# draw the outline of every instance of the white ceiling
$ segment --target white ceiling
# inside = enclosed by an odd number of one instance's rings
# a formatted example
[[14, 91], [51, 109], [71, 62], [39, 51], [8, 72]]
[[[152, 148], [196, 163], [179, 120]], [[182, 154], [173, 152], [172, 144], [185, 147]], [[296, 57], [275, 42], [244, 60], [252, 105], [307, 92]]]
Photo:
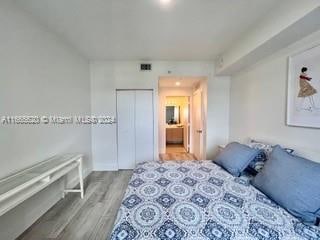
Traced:
[[50, 29], [58, 34], [75, 47], [85, 56], [90, 59], [101, 60], [212, 60], [251, 28], [260, 19], [268, 14], [272, 7], [276, 7], [277, 0], [171, 0], [172, 4], [165, 6], [161, 5], [161, 0], [13, 0], [33, 15]]
[[[162, 88], [191, 88], [198, 84], [201, 80], [205, 80], [207, 78], [205, 77], [161, 77], [159, 80], [159, 87]], [[180, 84], [178, 87], [175, 82], [179, 82]]]

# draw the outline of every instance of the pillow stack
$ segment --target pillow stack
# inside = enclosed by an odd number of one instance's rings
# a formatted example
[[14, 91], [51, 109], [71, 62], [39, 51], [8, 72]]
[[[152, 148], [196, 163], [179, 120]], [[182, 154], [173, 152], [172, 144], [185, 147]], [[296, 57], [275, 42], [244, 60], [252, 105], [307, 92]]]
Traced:
[[[258, 189], [280, 205], [294, 216], [307, 223], [315, 223], [320, 217], [320, 189], [319, 185], [320, 175], [320, 164], [301, 157], [290, 154], [294, 151], [290, 149], [282, 149], [279, 145], [273, 146], [259, 143], [255, 143], [251, 147], [235, 142], [227, 145], [223, 151], [216, 157], [215, 162], [221, 166], [233, 175], [238, 177], [248, 166], [258, 171], [258, 173], [253, 180], [252, 184]], [[258, 163], [257, 159], [261, 160], [263, 163]], [[257, 163], [261, 165], [257, 170]]]
[[319, 185], [320, 173], [320, 164], [294, 155], [290, 154], [279, 146], [275, 146], [273, 150], [263, 169], [253, 180], [253, 185], [283, 207], [293, 215], [305, 222], [315, 223], [316, 219], [320, 217], [320, 189]]

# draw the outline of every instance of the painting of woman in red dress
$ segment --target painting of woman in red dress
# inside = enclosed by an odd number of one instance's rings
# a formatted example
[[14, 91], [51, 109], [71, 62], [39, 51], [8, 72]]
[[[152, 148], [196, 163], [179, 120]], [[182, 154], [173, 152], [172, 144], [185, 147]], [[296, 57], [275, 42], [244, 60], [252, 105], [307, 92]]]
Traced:
[[[311, 111], [318, 110], [313, 97], [316, 93], [317, 95], [317, 91], [311, 84], [311, 82], [312, 78], [307, 75], [308, 68], [307, 67], [303, 67], [301, 70], [301, 73], [299, 77], [299, 81], [300, 89], [298, 94], [298, 98], [301, 98], [300, 107], [299, 106], [298, 110], [306, 110]], [[306, 98], [308, 98], [309, 102], [309, 107], [305, 108], [303, 108], [305, 101]]]

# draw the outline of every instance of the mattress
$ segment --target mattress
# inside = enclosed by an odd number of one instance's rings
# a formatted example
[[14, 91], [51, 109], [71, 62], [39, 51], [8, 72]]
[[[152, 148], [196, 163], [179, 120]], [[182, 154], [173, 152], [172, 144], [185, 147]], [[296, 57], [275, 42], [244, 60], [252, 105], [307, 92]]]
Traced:
[[162, 239], [171, 240], [188, 239], [192, 240], [209, 239], [215, 240], [244, 239], [275, 240], [280, 239], [288, 240], [303, 239], [313, 240], [320, 239], [320, 231], [318, 227], [303, 224], [251, 185], [248, 177], [234, 177], [211, 161], [154, 161], [139, 164], [136, 168], [130, 181], [116, 219], [111, 236], [112, 240], [126, 240], [139, 239], [143, 240]]

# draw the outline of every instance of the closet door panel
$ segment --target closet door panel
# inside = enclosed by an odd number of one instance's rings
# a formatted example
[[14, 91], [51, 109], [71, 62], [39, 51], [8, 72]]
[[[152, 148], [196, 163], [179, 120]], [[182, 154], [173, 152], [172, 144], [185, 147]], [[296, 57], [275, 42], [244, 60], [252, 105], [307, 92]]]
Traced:
[[133, 169], [135, 166], [135, 91], [117, 91], [117, 120], [118, 128], [117, 126], [118, 156], [118, 163], [119, 169]]
[[136, 153], [136, 164], [144, 161], [150, 161], [154, 159], [154, 128], [153, 97], [153, 91], [145, 90], [136, 90], [135, 121], [135, 131]]

